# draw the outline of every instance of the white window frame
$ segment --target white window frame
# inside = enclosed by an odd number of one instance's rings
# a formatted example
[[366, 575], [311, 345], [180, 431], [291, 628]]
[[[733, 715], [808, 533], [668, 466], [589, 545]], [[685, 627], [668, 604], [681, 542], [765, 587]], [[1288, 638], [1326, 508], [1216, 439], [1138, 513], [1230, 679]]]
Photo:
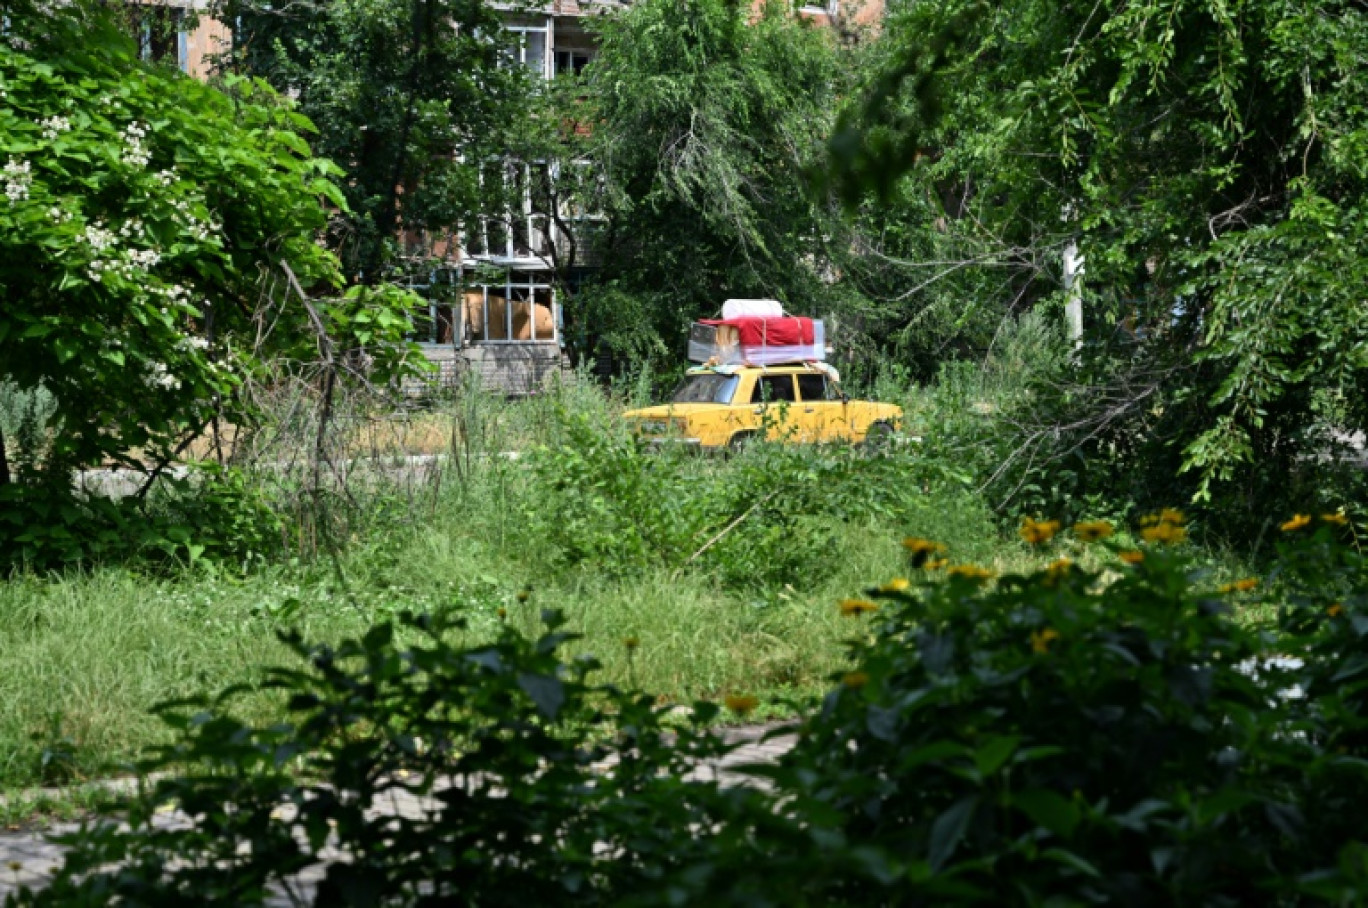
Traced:
[[[479, 252], [472, 255], [505, 262], [531, 262], [546, 263], [550, 232], [554, 227], [551, 216], [534, 212], [531, 195], [532, 189], [532, 164], [540, 166], [543, 162], [536, 161], [527, 163], [510, 159], [500, 162], [505, 187], [520, 176], [523, 190], [501, 217], [480, 216], [479, 221]], [[503, 227], [504, 235], [499, 248], [492, 247], [490, 239], [490, 221]], [[482, 189], [485, 184], [485, 172], [481, 170], [478, 176]], [[526, 238], [525, 251], [517, 242], [520, 234]]]
[[515, 36], [516, 40], [510, 54], [510, 59], [522, 66], [528, 66], [527, 52], [528, 48], [527, 34], [535, 33], [542, 35], [542, 47], [543, 55], [540, 75], [543, 80], [550, 80], [554, 75], [554, 61], [553, 20], [548, 16], [541, 25], [504, 25], [504, 32]]
[[[471, 336], [470, 341], [472, 345], [529, 344], [559, 344], [561, 340], [561, 314], [550, 272], [540, 272], [509, 268], [504, 271], [505, 284], [480, 284], [475, 286], [482, 292], [484, 338]], [[522, 340], [513, 338], [513, 317], [514, 307], [513, 292], [514, 288], [527, 291], [526, 303], [529, 307], [530, 339]], [[502, 289], [504, 302], [505, 338], [489, 338], [490, 315], [490, 289]], [[552, 319], [552, 335], [547, 338], [538, 337], [536, 329], [536, 294], [538, 290], [547, 290]], [[513, 281], [513, 273], [516, 269], [529, 277], [525, 280]], [[537, 281], [532, 275], [547, 277], [545, 281]]]
[[[555, 51], [552, 56], [553, 60], [552, 75], [557, 77], [567, 73], [574, 74], [574, 58], [577, 56], [585, 58], [587, 65], [593, 61], [595, 54], [592, 48], [576, 47], [567, 47]], [[561, 55], [568, 56], [570, 65], [567, 69], [562, 70], [559, 59]]]
[[[413, 341], [424, 347], [461, 347], [464, 330], [464, 298], [458, 295], [455, 299], [444, 302], [429, 298], [425, 300], [429, 327], [425, 337], [418, 337], [417, 325], [410, 334]], [[418, 283], [411, 279], [406, 286], [410, 291], [417, 292], [431, 289], [439, 283], [444, 283], [452, 287], [460, 287], [454, 269], [440, 269], [429, 274], [428, 283]], [[445, 343], [438, 340], [439, 333], [438, 309], [445, 306], [451, 310], [452, 342]]]

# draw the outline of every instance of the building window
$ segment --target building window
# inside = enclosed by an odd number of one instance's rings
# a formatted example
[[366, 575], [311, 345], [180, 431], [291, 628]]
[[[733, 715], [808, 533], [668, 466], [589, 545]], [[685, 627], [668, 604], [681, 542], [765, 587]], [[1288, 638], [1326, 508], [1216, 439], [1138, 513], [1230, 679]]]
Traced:
[[580, 75], [593, 57], [589, 50], [572, 49], [570, 50], [556, 50], [555, 55], [555, 68], [554, 72], [555, 76], [568, 75]]
[[559, 337], [558, 313], [548, 273], [510, 270], [503, 284], [484, 284], [467, 288], [464, 292], [464, 302], [462, 312], [466, 338], [475, 343], [524, 342], [556, 343]]
[[427, 283], [410, 282], [407, 288], [427, 298], [426, 304], [412, 311], [410, 339], [422, 344], [460, 347], [468, 343], [558, 343], [560, 339], [560, 315], [548, 272], [508, 269], [491, 281], [487, 272], [480, 273], [484, 282], [460, 286], [461, 276], [456, 270], [436, 272]]
[[814, 14], [824, 14], [830, 17], [835, 17], [838, 10], [838, 0], [811, 0], [795, 0], [795, 10], [801, 13]]
[[505, 31], [511, 36], [512, 40], [506, 53], [510, 60], [528, 67], [543, 78], [550, 78], [552, 74], [550, 67], [549, 39], [550, 31], [549, 24], [538, 26], [506, 26]]
[[508, 161], [495, 161], [482, 168], [480, 176], [482, 193], [505, 211], [503, 216], [482, 216], [465, 237], [464, 249], [470, 255], [505, 260], [534, 259], [545, 262], [550, 256], [549, 179], [545, 165]]
[[427, 299], [426, 304], [410, 313], [412, 328], [408, 339], [424, 344], [454, 345], [460, 341], [460, 331], [459, 276], [455, 271], [443, 269], [432, 272], [424, 284], [411, 277], [406, 288]]
[[144, 60], [175, 66], [183, 71], [188, 71], [188, 36], [185, 10], [172, 7], [156, 5], [130, 4], [124, 8], [132, 32], [138, 43], [139, 56]]

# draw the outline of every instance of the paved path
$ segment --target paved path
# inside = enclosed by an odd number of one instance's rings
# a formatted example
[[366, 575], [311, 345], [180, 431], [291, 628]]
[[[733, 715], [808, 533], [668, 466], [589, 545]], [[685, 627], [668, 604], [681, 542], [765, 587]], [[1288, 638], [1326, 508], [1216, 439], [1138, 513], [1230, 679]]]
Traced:
[[[49, 841], [49, 837], [79, 829], [79, 823], [57, 823], [41, 832], [0, 832], [0, 900], [22, 885], [37, 889], [61, 863], [64, 848]], [[775, 725], [757, 725], [723, 730], [724, 738], [740, 746], [727, 757], [713, 765], [699, 765], [693, 776], [705, 780], [715, 779], [725, 785], [744, 783], [748, 778], [736, 769], [743, 765], [775, 761], [794, 745], [796, 738], [791, 732], [765, 737], [780, 727]], [[292, 881], [291, 892], [281, 891], [268, 904], [281, 907], [310, 904], [316, 886], [323, 876], [324, 866], [315, 865]], [[415, 816], [423, 814], [424, 805], [415, 797], [392, 793], [392, 802], [381, 809], [398, 815]], [[169, 828], [187, 823], [187, 818], [173, 811], [168, 811], [155, 822]], [[121, 787], [127, 783], [113, 783]]]

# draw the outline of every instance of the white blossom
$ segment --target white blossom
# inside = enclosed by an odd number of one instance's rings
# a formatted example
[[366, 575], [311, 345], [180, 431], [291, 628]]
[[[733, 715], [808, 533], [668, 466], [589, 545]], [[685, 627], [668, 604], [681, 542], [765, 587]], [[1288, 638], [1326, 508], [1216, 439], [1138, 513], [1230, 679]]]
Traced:
[[0, 174], [0, 178], [5, 184], [5, 195], [11, 203], [29, 199], [29, 188], [32, 182], [31, 166], [28, 161], [10, 157]]
[[153, 362], [149, 368], [149, 374], [144, 376], [144, 383], [150, 388], [168, 390], [178, 390], [182, 384], [179, 378], [171, 374], [165, 364], [158, 362]]
[[70, 130], [72, 127], [69, 119], [65, 117], [55, 115], [44, 120], [40, 124], [43, 128], [43, 137], [49, 141], [55, 140], [57, 136]]
[[103, 222], [97, 222], [96, 224], [88, 225], [82, 233], [81, 237], [96, 252], [102, 252], [113, 246], [116, 238], [113, 232], [103, 227]]
[[159, 252], [153, 249], [143, 250], [135, 250], [130, 250], [129, 257], [132, 264], [144, 270], [148, 270], [156, 266], [159, 262], [161, 257]]
[[135, 120], [125, 128], [122, 134], [125, 147], [121, 160], [126, 164], [136, 167], [146, 167], [150, 160], [151, 152], [145, 146], [143, 141], [147, 134], [147, 128]]

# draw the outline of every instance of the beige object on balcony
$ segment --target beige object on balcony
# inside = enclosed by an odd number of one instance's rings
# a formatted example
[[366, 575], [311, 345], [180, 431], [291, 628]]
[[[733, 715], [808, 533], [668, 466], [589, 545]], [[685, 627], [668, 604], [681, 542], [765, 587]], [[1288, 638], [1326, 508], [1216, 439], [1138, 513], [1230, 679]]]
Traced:
[[[523, 300], [510, 301], [491, 290], [487, 297], [479, 290], [464, 293], [464, 315], [471, 339], [477, 341], [553, 341], [555, 337], [554, 318], [550, 304]], [[509, 311], [511, 307], [511, 337], [509, 330]]]

